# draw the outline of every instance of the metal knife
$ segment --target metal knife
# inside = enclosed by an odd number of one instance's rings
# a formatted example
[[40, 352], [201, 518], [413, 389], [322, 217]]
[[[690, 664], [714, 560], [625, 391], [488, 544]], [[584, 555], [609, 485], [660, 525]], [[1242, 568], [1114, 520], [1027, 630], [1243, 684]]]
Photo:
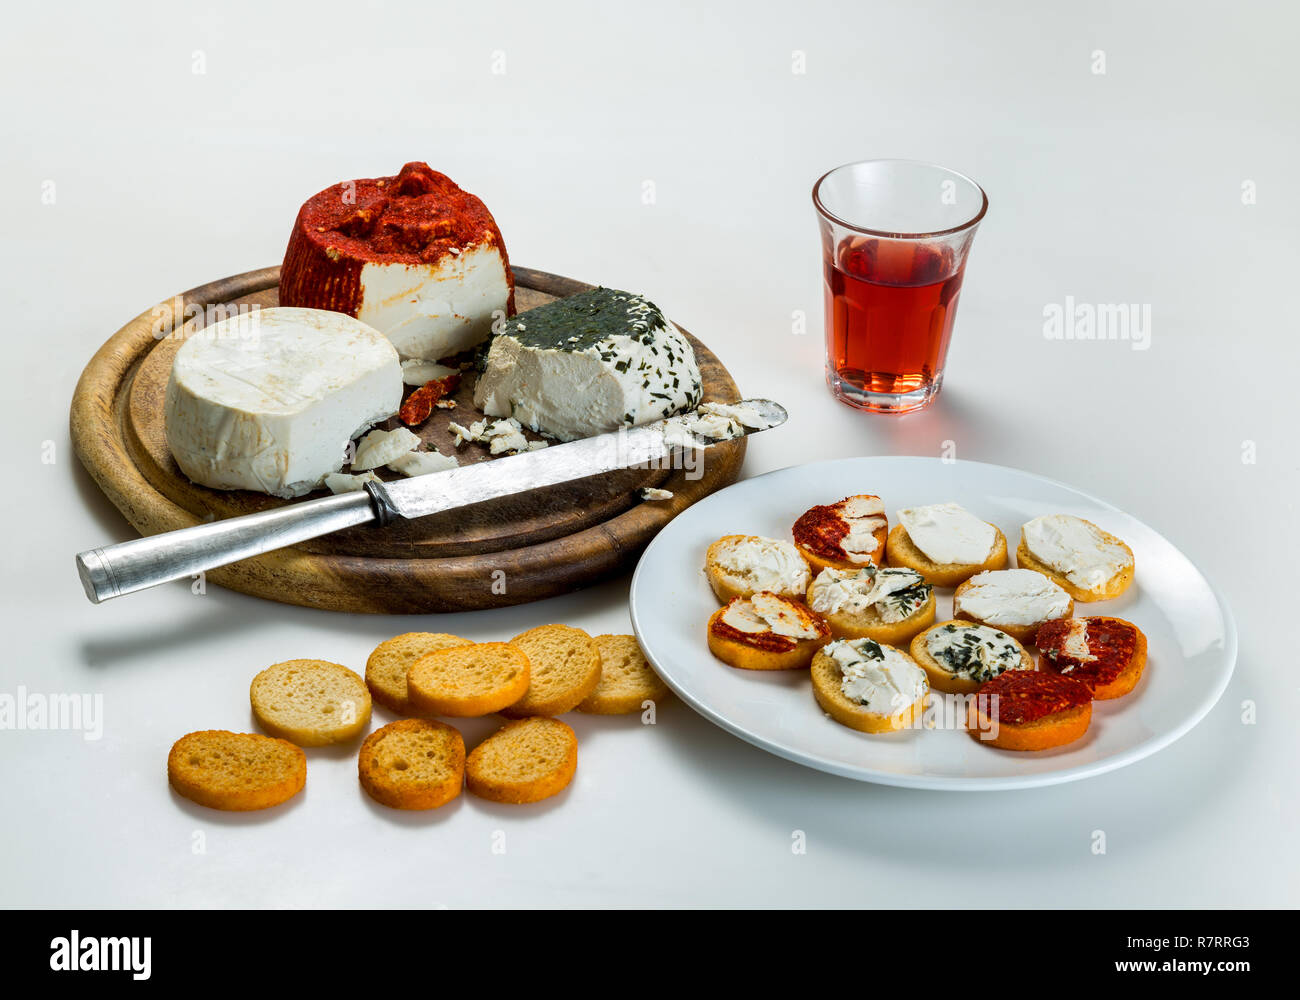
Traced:
[[[412, 519], [542, 487], [659, 461], [685, 448], [705, 447], [718, 441], [691, 429], [692, 412], [665, 420], [450, 470], [386, 483], [368, 482], [364, 490], [296, 503], [273, 510], [235, 517], [81, 552], [75, 559], [87, 597], [96, 603], [186, 577], [350, 527], [372, 523], [383, 525], [399, 518]], [[736, 404], [758, 412], [764, 427], [745, 427], [742, 436], [785, 423], [787, 410], [769, 399], [749, 399]]]

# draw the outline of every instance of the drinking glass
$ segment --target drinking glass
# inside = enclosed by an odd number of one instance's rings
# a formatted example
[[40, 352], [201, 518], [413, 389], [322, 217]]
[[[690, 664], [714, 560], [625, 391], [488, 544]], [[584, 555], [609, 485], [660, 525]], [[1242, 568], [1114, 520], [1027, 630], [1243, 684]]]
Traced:
[[883, 158], [848, 164], [829, 171], [816, 182], [812, 192], [823, 243], [827, 378], [832, 393], [844, 403], [873, 412], [902, 413], [926, 407], [939, 393], [968, 251], [989, 203], [983, 190], [971, 178], [933, 163]]

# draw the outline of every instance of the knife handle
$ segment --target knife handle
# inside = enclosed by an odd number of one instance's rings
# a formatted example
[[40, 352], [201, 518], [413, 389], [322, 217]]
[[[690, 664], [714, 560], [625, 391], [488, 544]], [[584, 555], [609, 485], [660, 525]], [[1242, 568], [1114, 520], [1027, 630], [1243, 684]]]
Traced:
[[82, 552], [76, 556], [78, 571], [88, 598], [95, 604], [308, 540], [325, 534], [382, 519], [369, 491], [354, 491], [271, 510], [212, 522]]

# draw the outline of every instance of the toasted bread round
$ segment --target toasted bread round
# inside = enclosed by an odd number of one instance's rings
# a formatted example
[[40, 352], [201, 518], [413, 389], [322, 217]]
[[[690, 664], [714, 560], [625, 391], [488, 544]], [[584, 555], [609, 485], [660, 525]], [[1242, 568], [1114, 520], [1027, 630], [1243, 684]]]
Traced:
[[716, 597], [724, 604], [736, 597], [748, 597], [757, 592], [766, 591], [792, 598], [801, 598], [811, 582], [811, 573], [804, 557], [797, 547], [788, 542], [751, 535], [727, 535], [712, 543], [707, 550], [705, 568], [707, 579]]
[[530, 682], [525, 694], [508, 707], [502, 709], [502, 714], [512, 718], [559, 715], [574, 709], [594, 691], [601, 677], [601, 656], [590, 636], [583, 630], [564, 625], [548, 624], [529, 630], [511, 639], [509, 643], [524, 653], [531, 666]]
[[934, 586], [955, 587], [976, 573], [1004, 568], [1007, 561], [1007, 543], [1005, 535], [993, 524], [996, 533], [994, 545], [987, 559], [978, 564], [946, 564], [933, 562], [913, 543], [904, 526], [899, 523], [890, 531], [886, 547], [886, 557], [890, 565], [911, 568], [922, 574], [926, 582]]
[[[926, 672], [932, 689], [946, 693], [967, 694], [976, 692], [986, 681], [976, 680], [971, 677], [949, 671], [931, 655], [927, 647], [927, 639], [930, 634], [945, 627], [970, 628], [984, 627], [968, 621], [952, 620], [935, 624], [917, 635], [912, 641], [909, 648], [910, 655]], [[1017, 650], [1020, 658], [1020, 666], [1004, 672], [1035, 671], [1035, 664], [1031, 656], [1017, 640], [1003, 632], [1007, 639]], [[999, 633], [1003, 630], [993, 629]]]
[[816, 651], [832, 639], [830, 627], [822, 617], [802, 603], [770, 595], [786, 603], [794, 615], [817, 634], [811, 638], [796, 638], [769, 631], [748, 633], [732, 627], [723, 619], [734, 606], [749, 599], [736, 598], [710, 616], [707, 627], [708, 647], [715, 657], [732, 667], [751, 670], [780, 670], [807, 669]]
[[[1131, 692], [1141, 678], [1147, 661], [1148, 639], [1135, 624], [1115, 617], [1092, 616], [1046, 623], [1039, 631], [1040, 668], [1084, 683], [1091, 690], [1093, 699], [1106, 700], [1121, 697]], [[1086, 645], [1089, 658], [1082, 659], [1071, 655], [1071, 647], [1080, 643]]]
[[362, 678], [346, 667], [328, 661], [301, 659], [277, 663], [260, 672], [250, 684], [250, 698], [257, 723], [270, 734], [304, 747], [316, 747], [351, 741], [365, 729], [371, 714], [371, 696]]
[[635, 713], [641, 711], [647, 702], [659, 702], [669, 696], [669, 689], [649, 665], [634, 636], [604, 634], [592, 638], [601, 658], [601, 676], [596, 688], [578, 705], [578, 710], [586, 713], [606, 715]]
[[1135, 562], [1132, 550], [1125, 542], [1089, 521], [1077, 518], [1097, 532], [1103, 541], [1120, 547], [1128, 554], [1128, 564], [1109, 578], [1089, 588], [1080, 587], [1054, 568], [1039, 559], [1030, 551], [1022, 530], [1021, 538], [1016, 551], [1016, 560], [1019, 567], [1034, 570], [1046, 576], [1067, 592], [1076, 601], [1087, 603], [1115, 598], [1122, 594], [1133, 582], [1135, 571]]
[[[933, 623], [936, 612], [936, 602], [932, 591], [923, 605], [899, 622], [884, 622], [877, 606], [872, 605], [860, 612], [842, 608], [835, 612], [827, 611], [819, 612], [828, 624], [834, 637], [850, 639], [869, 638], [884, 644], [899, 647], [905, 646], [916, 634]], [[808, 589], [807, 603], [813, 607], [816, 584], [816, 580]]]
[[412, 664], [407, 675], [408, 701], [418, 713], [459, 717], [476, 717], [499, 711], [519, 701], [528, 690], [530, 681], [530, 661], [521, 649], [508, 643], [490, 642], [451, 646], [425, 655]]
[[428, 810], [445, 804], [460, 795], [464, 780], [466, 755], [462, 736], [454, 727], [436, 720], [406, 719], [391, 723], [371, 733], [363, 743], [358, 758], [358, 774], [361, 785], [372, 798], [388, 807], [405, 810]]
[[467, 786], [473, 794], [489, 800], [516, 804], [534, 802], [553, 796], [568, 786], [576, 770], [578, 744], [574, 731], [562, 721], [545, 717], [533, 717], [510, 722], [485, 740], [470, 753], [466, 766]]
[[[873, 734], [897, 731], [912, 725], [924, 711], [928, 690], [909, 705], [891, 714], [873, 712], [844, 695], [842, 688], [843, 673], [838, 663], [823, 650], [819, 650], [812, 659], [810, 672], [814, 697], [819, 706], [837, 723], [858, 731]], [[900, 649], [898, 654], [907, 657]]]
[[408, 701], [407, 673], [414, 662], [427, 654], [453, 646], [469, 644], [470, 640], [444, 633], [410, 632], [396, 636], [381, 643], [371, 654], [366, 665], [365, 680], [374, 700], [391, 711], [403, 716], [417, 714]]
[[168, 756], [167, 771], [170, 784], [182, 796], [203, 806], [226, 811], [253, 811], [279, 805], [297, 794], [305, 785], [306, 759], [302, 749], [286, 740], [268, 736], [212, 730], [195, 732], [183, 736], [173, 745]]
[[[864, 494], [848, 497], [831, 505], [819, 505], [806, 510], [794, 523], [792, 530], [795, 546], [816, 573], [826, 568], [859, 569], [866, 565], [883, 565], [888, 522], [883, 503], [878, 496]], [[856, 560], [844, 547], [849, 525], [854, 520], [865, 521], [873, 525], [872, 533], [874, 545], [870, 551], [864, 549], [856, 553]], [[854, 510], [863, 510], [871, 513], [854, 514]]]
[[1037, 751], [1067, 744], [1081, 738], [1089, 727], [1092, 711], [1092, 696], [1084, 684], [1055, 674], [1036, 672], [1008, 671], [982, 685], [967, 707], [967, 725], [969, 733], [981, 742], [1002, 749], [1018, 751]]
[[[1073, 614], [1074, 606], [1073, 598], [1063, 592], [1056, 594], [1057, 599], [1064, 596], [1068, 602], [1063, 613], [1053, 618], [1042, 618], [1029, 623], [1010, 622], [1005, 620], [1006, 615], [995, 614], [982, 618], [970, 612], [963, 604], [963, 597], [980, 585], [982, 574], [978, 574], [958, 585], [954, 593], [953, 615], [955, 619], [965, 620], [1000, 630], [1012, 636], [1023, 644], [1032, 644], [1040, 626], [1051, 620], [1062, 618], [1068, 618]], [[1016, 571], [1000, 570], [993, 573], [1015, 573]], [[1050, 578], [1045, 578], [1048, 583], [1055, 584]]]

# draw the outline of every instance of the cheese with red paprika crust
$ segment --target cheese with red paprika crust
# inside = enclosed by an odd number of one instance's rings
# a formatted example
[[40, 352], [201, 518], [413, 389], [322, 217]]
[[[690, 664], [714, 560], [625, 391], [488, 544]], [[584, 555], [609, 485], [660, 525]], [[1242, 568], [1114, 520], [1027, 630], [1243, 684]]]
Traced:
[[280, 274], [279, 304], [332, 310], [354, 316], [386, 335], [403, 359], [439, 360], [470, 349], [488, 338], [495, 318], [503, 319], [514, 313], [514, 286], [506, 249], [496, 222], [482, 201], [424, 163], [407, 163], [396, 176], [342, 182], [313, 196], [299, 211]]

